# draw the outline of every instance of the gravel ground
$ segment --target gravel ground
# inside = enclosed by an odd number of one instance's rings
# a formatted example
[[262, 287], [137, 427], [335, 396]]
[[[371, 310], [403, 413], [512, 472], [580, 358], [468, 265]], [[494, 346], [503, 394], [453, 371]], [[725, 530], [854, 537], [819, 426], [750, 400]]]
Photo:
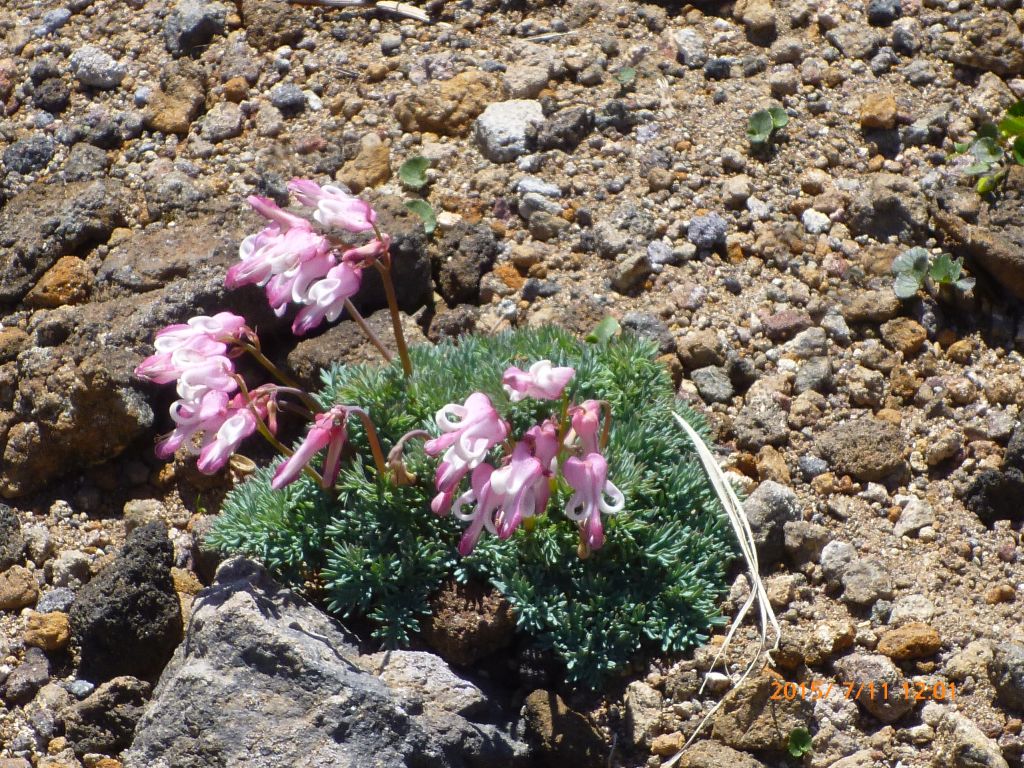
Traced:
[[[734, 694], [713, 724], [716, 741], [774, 765], [796, 726], [814, 734], [810, 766], [1020, 766], [1024, 749], [1024, 564], [1020, 543], [1024, 489], [1024, 429], [1021, 425], [1024, 267], [983, 238], [982, 252], [962, 249], [936, 210], [1019, 246], [1024, 179], [1014, 171], [997, 202], [975, 196], [952, 147], [1024, 95], [1021, 2], [760, 0], [670, 6], [578, 0], [560, 5], [428, 2], [429, 24], [382, 11], [312, 8], [270, 0], [7, 1], [0, 11], [0, 205], [0, 483], [14, 522], [0, 531], [0, 766], [115, 766], [120, 749], [78, 755], [57, 711], [92, 691], [78, 675], [81, 656], [60, 627], [78, 589], [112, 560], [128, 529], [156, 517], [171, 525], [175, 588], [186, 611], [204, 573], [192, 546], [232, 479], [202, 477], [182, 461], [163, 466], [151, 454], [153, 435], [168, 428], [162, 396], [117, 378], [113, 346], [137, 361], [162, 315], [131, 316], [134, 306], [206, 310], [219, 298], [203, 281], [221, 279], [240, 235], [254, 226], [239, 202], [252, 192], [280, 197], [292, 175], [338, 180], [379, 203], [417, 196], [395, 177], [403, 161], [421, 155], [432, 162], [423, 196], [438, 213], [439, 231], [423, 250], [433, 265], [432, 309], [409, 309], [429, 337], [553, 322], [583, 333], [606, 313], [658, 340], [683, 396], [708, 417], [761, 539], [762, 571], [785, 635], [774, 669], [808, 688], [767, 718], [775, 679], [766, 673]], [[617, 765], [656, 765], [674, 753], [730, 685], [724, 678], [696, 693], [715, 644], [682, 663], [658, 662], [600, 703], [569, 699], [601, 728]], [[979, 283], [971, 296], [900, 301], [892, 294], [891, 261], [914, 244], [962, 251]], [[744, 133], [750, 113], [783, 105], [791, 120], [764, 152], [752, 151]], [[926, 696], [870, 701], [857, 685], [882, 682]], [[719, 746], [697, 766], [735, 764], [743, 759]], [[17, 526], [26, 544], [7, 563], [4, 537]], [[741, 575], [726, 606], [734, 613], [750, 586]], [[736, 669], [756, 638], [747, 628], [737, 642]], [[126, 415], [106, 422], [81, 415], [96, 408]]]

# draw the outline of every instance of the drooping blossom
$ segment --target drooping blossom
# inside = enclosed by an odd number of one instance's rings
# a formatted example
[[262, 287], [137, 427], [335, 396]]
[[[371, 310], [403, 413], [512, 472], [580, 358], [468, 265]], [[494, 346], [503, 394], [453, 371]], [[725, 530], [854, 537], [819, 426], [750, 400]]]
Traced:
[[576, 371], [570, 367], [554, 367], [550, 360], [541, 360], [532, 364], [527, 372], [512, 365], [503, 374], [503, 386], [513, 403], [528, 397], [545, 400], [553, 400], [559, 398]]
[[608, 467], [605, 458], [599, 453], [590, 453], [583, 458], [571, 457], [564, 462], [562, 469], [564, 477], [574, 491], [565, 508], [564, 514], [570, 519], [580, 523], [582, 540], [592, 550], [598, 550], [604, 543], [604, 535], [601, 514], [616, 514], [624, 508], [624, 497], [620, 490], [607, 479]]
[[349, 249], [343, 252], [341, 258], [343, 262], [359, 267], [364, 267], [388, 253], [391, 242], [391, 237], [383, 232], [380, 238], [376, 238], [361, 246]]
[[196, 401], [180, 399], [171, 404], [169, 411], [175, 426], [174, 430], [156, 445], [156, 452], [159, 457], [165, 459], [169, 458], [184, 444], [198, 433], [218, 430], [224, 421], [230, 399], [228, 393], [218, 390], [210, 390]]
[[361, 272], [352, 268], [348, 264], [342, 263], [331, 268], [323, 278], [314, 283], [307, 289], [305, 297], [306, 305], [298, 313], [292, 325], [293, 334], [302, 335], [318, 325], [325, 319], [332, 322], [338, 318], [344, 309], [345, 302], [358, 292], [361, 280]]
[[[546, 486], [540, 461], [533, 456], [530, 444], [522, 440], [515, 448], [508, 464], [497, 471], [487, 464], [481, 464], [473, 470], [470, 490], [458, 497], [453, 507], [453, 513], [458, 519], [470, 523], [459, 544], [459, 552], [465, 556], [472, 550], [484, 528], [504, 539], [510, 538], [522, 521], [539, 514], [537, 490], [541, 486]], [[475, 502], [473, 512], [463, 514], [462, 507]]]
[[468, 397], [464, 404], [449, 403], [437, 412], [435, 419], [443, 434], [424, 443], [424, 451], [432, 457], [445, 453], [436, 473], [435, 481], [438, 492], [431, 505], [434, 512], [440, 515], [446, 514], [451, 505], [456, 490], [463, 477], [483, 461], [489, 450], [508, 436], [510, 427], [500, 416], [487, 396], [476, 391]]
[[170, 325], [158, 332], [154, 342], [156, 352], [142, 361], [135, 369], [135, 377], [155, 383], [164, 384], [176, 381], [185, 370], [205, 362], [211, 358], [227, 355], [228, 340], [237, 339], [247, 331], [244, 318], [228, 312], [223, 312], [213, 316], [199, 316], [191, 318], [187, 323]]
[[541, 465], [542, 475], [536, 483], [536, 514], [540, 515], [546, 510], [551, 492], [551, 486], [558, 469], [557, 462], [557, 456], [559, 451], [558, 432], [558, 426], [553, 420], [549, 419], [542, 423], [534, 426], [527, 430], [524, 440], [532, 444], [533, 455]]
[[240, 261], [228, 268], [224, 284], [231, 289], [250, 284], [265, 286], [273, 277], [298, 269], [303, 263], [320, 260], [332, 249], [328, 240], [312, 230], [308, 222], [301, 219], [302, 224], [281, 232], [270, 226], [258, 234], [245, 239], [239, 249]]
[[334, 255], [328, 251], [322, 251], [287, 272], [274, 275], [266, 285], [266, 294], [270, 305], [275, 314], [279, 317], [285, 313], [289, 302], [303, 304], [309, 302], [309, 289], [325, 278], [336, 263]]
[[300, 204], [310, 208], [315, 208], [314, 218], [327, 229], [339, 229], [353, 233], [362, 233], [372, 230], [377, 220], [376, 212], [368, 203], [336, 186], [330, 185], [321, 186], [310, 180], [296, 178], [289, 182], [288, 189], [293, 193]]
[[347, 439], [346, 423], [348, 418], [349, 409], [344, 406], [334, 406], [328, 411], [318, 414], [299, 448], [278, 467], [271, 482], [271, 488], [280, 489], [296, 480], [304, 467], [309, 463], [317, 452], [326, 447], [328, 449], [321, 474], [323, 487], [328, 488], [334, 485], [340, 472], [341, 451]]
[[[240, 395], [236, 395], [231, 401], [222, 422], [215, 432], [207, 431], [197, 462], [198, 469], [205, 474], [212, 474], [218, 471], [226, 464], [243, 440], [253, 434], [257, 428], [257, 417], [248, 406]], [[261, 412], [261, 418], [265, 418], [266, 407], [257, 407]]]
[[572, 428], [566, 440], [567, 444], [571, 443], [575, 437], [579, 439], [582, 455], [600, 452], [599, 442], [600, 420], [602, 407], [600, 401], [588, 400], [570, 410], [570, 417]]
[[300, 216], [290, 213], [281, 208], [274, 200], [263, 196], [253, 195], [248, 197], [247, 201], [254, 210], [279, 228], [283, 233], [292, 229], [311, 230], [309, 222]]

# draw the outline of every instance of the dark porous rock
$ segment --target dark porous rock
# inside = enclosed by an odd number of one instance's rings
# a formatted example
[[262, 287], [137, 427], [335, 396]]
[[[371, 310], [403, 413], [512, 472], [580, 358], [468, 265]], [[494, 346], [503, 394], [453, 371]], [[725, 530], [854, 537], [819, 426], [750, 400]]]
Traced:
[[196, 183], [187, 175], [178, 171], [153, 173], [145, 186], [146, 208], [153, 220], [162, 220], [188, 218], [190, 229], [197, 218], [201, 218], [204, 204], [211, 195], [209, 189]]
[[781, 559], [784, 550], [785, 534], [785, 526], [801, 519], [800, 509], [796, 496], [792, 490], [776, 482], [769, 480], [761, 483], [744, 503], [744, 510], [748, 518], [757, 548], [759, 563], [763, 565], [769, 565]]
[[979, 11], [967, 15], [956, 36], [951, 40], [943, 35], [935, 40], [938, 55], [956, 64], [993, 72], [1002, 77], [1013, 77], [1024, 73], [1024, 39], [1020, 28], [1012, 15], [1005, 10], [994, 9], [983, 12]]
[[170, 571], [173, 560], [173, 549], [164, 526], [158, 522], [133, 530], [115, 560], [79, 591], [70, 612], [73, 637], [81, 652], [80, 677], [97, 682], [124, 675], [153, 679], [160, 674], [181, 637], [182, 625], [180, 606]]
[[607, 761], [607, 749], [602, 738], [585, 717], [568, 707], [561, 697], [553, 691], [538, 689], [528, 695], [524, 704], [525, 719], [528, 733], [539, 745], [538, 763], [549, 768], [564, 768], [568, 766], [583, 768], [601, 768]]
[[808, 720], [807, 704], [799, 699], [789, 700], [773, 698], [772, 694], [782, 677], [767, 671], [749, 679], [741, 686], [732, 690], [722, 699], [721, 707], [714, 717], [712, 734], [714, 738], [730, 747], [740, 750], [773, 754], [782, 753], [787, 749], [790, 733], [797, 728], [806, 728]]
[[787, 443], [789, 438], [786, 412], [773, 395], [766, 393], [749, 397], [735, 418], [734, 427], [737, 445], [743, 449], [755, 451], [767, 445], [778, 447]]
[[918, 184], [908, 176], [888, 173], [877, 173], [869, 176], [869, 181], [854, 198], [850, 205], [848, 226], [854, 235], [866, 234], [882, 243], [892, 236], [906, 243], [915, 242], [926, 231], [928, 223], [928, 206]]
[[834, 425], [817, 439], [817, 452], [830, 463], [834, 471], [841, 474], [848, 474], [859, 480], [868, 481], [880, 481], [902, 473], [906, 470], [905, 456], [907, 452], [907, 445], [902, 429], [891, 423], [870, 418], [861, 418]]
[[[125, 768], [205, 768], [216, 765], [257, 765], [261, 768], [335, 768], [342, 765], [400, 768], [433, 766], [437, 768], [517, 768], [532, 765], [525, 746], [509, 735], [508, 718], [490, 712], [487, 722], [477, 722], [450, 710], [475, 711], [480, 704], [417, 684], [412, 691], [408, 675], [377, 677], [365, 669], [380, 669], [380, 659], [359, 657], [355, 642], [324, 614], [273, 582], [261, 567], [240, 557], [223, 563], [212, 586], [199, 594], [187, 638], [164, 673], [151, 702], [136, 729], [133, 745], [121, 756]], [[459, 683], [462, 693], [474, 691]]]
[[1005, 451], [1003, 466], [1024, 471], [1024, 420], [1018, 422], [1010, 438]]
[[110, 163], [107, 152], [90, 144], [80, 143], [72, 146], [67, 160], [61, 172], [65, 181], [69, 182], [95, 179], [104, 175]]
[[49, 682], [50, 666], [48, 658], [40, 648], [29, 647], [21, 664], [10, 673], [2, 690], [4, 700], [10, 705], [24, 704], [33, 698], [41, 687]]
[[1024, 712], [1024, 645], [1012, 642], [1002, 642], [995, 647], [992, 661], [989, 666], [989, 677], [996, 691], [999, 701], [1009, 708], [1017, 712]]
[[689, 377], [696, 387], [702, 399], [707, 403], [726, 403], [730, 402], [735, 393], [733, 384], [726, 369], [719, 366], [708, 366], [691, 371]]
[[[401, 310], [411, 315], [419, 308], [431, 302], [433, 293], [431, 261], [427, 251], [427, 239], [423, 230], [422, 220], [406, 208], [402, 199], [395, 196], [385, 196], [370, 201], [378, 214], [378, 226], [391, 236], [392, 277], [398, 304]], [[383, 285], [376, 269], [364, 270], [359, 292], [353, 299], [353, 303], [365, 315], [387, 306]]]
[[1013, 165], [1010, 169], [1006, 184], [1006, 198], [1003, 205], [990, 208], [986, 206], [980, 212], [977, 222], [973, 223], [961, 217], [956, 195], [941, 196], [932, 210], [933, 219], [946, 247], [956, 256], [963, 257], [970, 263], [976, 263], [1005, 290], [1018, 300], [1024, 300], [1024, 225], [1013, 211], [1019, 212], [1024, 196], [1024, 168]]
[[105, 242], [114, 228], [124, 224], [125, 206], [121, 185], [111, 180], [89, 182], [79, 182], [60, 185], [37, 183], [11, 200], [0, 212], [0, 249], [5, 255], [0, 261], [0, 304], [15, 302], [21, 299], [41, 275], [61, 257], [86, 246]]
[[22, 174], [28, 174], [45, 168], [53, 157], [54, 153], [54, 141], [46, 135], [36, 135], [13, 143], [3, 152], [3, 164], [7, 170]]
[[1014, 467], [1001, 470], [985, 469], [975, 472], [963, 497], [964, 505], [990, 527], [997, 520], [1019, 521], [1024, 519], [1024, 506], [1020, 503], [1024, 496], [1024, 473]]
[[473, 303], [479, 300], [481, 279], [491, 268], [497, 255], [497, 243], [493, 233], [485, 225], [471, 225], [460, 223], [444, 235], [437, 247], [435, 262], [438, 273], [439, 291], [450, 307], [462, 303]]
[[431, 601], [431, 615], [423, 621], [422, 634], [427, 643], [448, 662], [467, 667], [491, 654], [508, 646], [512, 640], [515, 623], [509, 603], [495, 590], [473, 583], [462, 585], [449, 582]]
[[627, 312], [621, 320], [622, 327], [657, 344], [659, 354], [670, 354], [676, 352], [676, 343], [675, 338], [667, 324], [655, 315], [648, 312]]
[[122, 676], [113, 679], [101, 685], [87, 698], [68, 707], [63, 714], [66, 735], [76, 754], [81, 757], [88, 753], [116, 754], [130, 745], [134, 731], [150, 693], [150, 685], [146, 682], [130, 676]]
[[45, 80], [35, 87], [33, 94], [33, 103], [41, 109], [54, 114], [59, 114], [67, 108], [70, 100], [70, 89], [66, 82], [60, 77], [52, 77]]
[[471, 334], [475, 331], [480, 312], [479, 308], [470, 304], [462, 304], [452, 308], [438, 307], [435, 315], [431, 318], [427, 334], [428, 339], [435, 344], [447, 339], [455, 339], [465, 335]]
[[[322, 384], [320, 372], [329, 368], [334, 364], [380, 364], [384, 362], [380, 352], [353, 320], [344, 320], [319, 335], [299, 342], [287, 357], [288, 368], [305, 387], [316, 388]], [[380, 310], [366, 318], [366, 322], [390, 353], [397, 359], [397, 349], [394, 338], [390, 313], [386, 310]], [[426, 341], [419, 326], [408, 315], [401, 314], [403, 330], [408, 346]]]
[[224, 33], [228, 7], [222, 3], [203, 0], [178, 0], [164, 22], [164, 39], [167, 50], [175, 56], [181, 56], [209, 43], [213, 37]]
[[301, 40], [305, 27], [306, 17], [300, 8], [290, 5], [284, 0], [241, 0], [241, 12], [248, 42], [260, 52], [270, 52], [282, 46], [293, 46]]
[[18, 515], [12, 508], [0, 502], [0, 572], [4, 571], [13, 565], [20, 563], [24, 556], [25, 544]]
[[594, 115], [593, 110], [587, 107], [580, 106], [567, 108], [556, 112], [537, 128], [536, 144], [539, 150], [545, 151], [558, 149], [568, 151], [574, 150], [593, 129], [594, 125]]

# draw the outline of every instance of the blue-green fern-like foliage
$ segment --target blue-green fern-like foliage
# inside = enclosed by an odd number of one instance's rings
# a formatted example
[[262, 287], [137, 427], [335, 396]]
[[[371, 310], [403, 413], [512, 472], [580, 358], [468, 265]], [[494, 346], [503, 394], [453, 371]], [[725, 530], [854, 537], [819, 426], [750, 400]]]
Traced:
[[546, 513], [506, 542], [485, 534], [471, 555], [461, 559], [455, 550], [463, 527], [451, 517], [436, 517], [429, 509], [437, 460], [426, 457], [417, 441], [405, 450], [407, 468], [420, 478], [415, 485], [396, 487], [376, 477], [364, 432], [356, 420], [350, 421], [350, 438], [356, 454], [340, 476], [336, 499], [305, 476], [282, 491], [270, 490], [271, 468], [263, 469], [229, 494], [210, 541], [222, 550], [255, 556], [293, 585], [312, 579], [322, 583], [329, 610], [344, 616], [361, 615], [373, 623], [375, 636], [391, 647], [406, 644], [430, 610], [429, 598], [448, 578], [487, 580], [505, 595], [515, 610], [519, 630], [565, 661], [568, 682], [594, 687], [648, 653], [683, 651], [705, 640], [708, 627], [720, 623], [717, 605], [724, 591], [726, 568], [734, 553], [729, 528], [689, 442], [672, 418], [673, 408], [701, 431], [704, 424], [675, 400], [671, 380], [649, 341], [627, 335], [602, 344], [584, 344], [556, 328], [539, 328], [412, 349], [414, 376], [406, 383], [399, 366], [336, 366], [323, 373], [324, 387], [316, 397], [323, 404], [360, 405], [369, 411], [387, 451], [406, 431], [424, 428], [437, 435], [434, 414], [448, 402], [463, 402], [472, 391], [484, 391], [508, 421], [516, 438], [562, 404], [528, 399], [512, 404], [500, 384], [507, 365], [527, 366], [540, 358], [577, 369], [567, 392], [576, 403], [589, 398], [609, 400], [614, 416], [607, 452], [610, 478], [625, 495], [626, 509], [606, 519], [606, 545], [583, 560], [578, 555], [578, 528], [560, 513], [572, 491], [560, 481]]

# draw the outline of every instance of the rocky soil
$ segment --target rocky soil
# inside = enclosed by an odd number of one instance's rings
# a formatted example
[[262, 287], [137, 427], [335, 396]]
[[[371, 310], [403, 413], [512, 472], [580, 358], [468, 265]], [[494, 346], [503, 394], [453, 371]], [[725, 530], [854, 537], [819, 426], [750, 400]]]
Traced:
[[[952, 148], [1024, 95], [1024, 11], [1019, 0], [744, 0], [689, 5], [569, 0], [563, 3], [430, 0], [427, 23], [381, 10], [315, 8], [273, 0], [6, 0], [0, 9], [0, 488], [0, 724], [0, 768], [232, 764], [241, 720], [218, 719], [195, 665], [234, 697], [277, 663], [283, 701], [313, 678], [333, 680], [376, 719], [370, 733], [336, 706], [304, 732], [299, 710], [276, 709], [290, 737], [247, 765], [339, 765], [329, 750], [299, 764], [292, 739], [315, 750], [345, 737], [372, 756], [374, 732], [387, 765], [656, 765], [675, 754], [715, 702], [726, 699], [705, 737], [677, 763], [693, 767], [797, 764], [784, 753], [796, 728], [813, 735], [805, 766], [1021, 766], [1024, 759], [1024, 558], [1020, 544], [1024, 504], [1024, 256], [1024, 175], [1014, 170], [998, 200], [979, 199]], [[332, 358], [364, 359], [369, 352], [348, 322], [297, 345], [255, 289], [226, 293], [222, 280], [240, 239], [258, 225], [241, 201], [254, 192], [280, 199], [293, 175], [342, 182], [374, 202], [395, 242], [401, 299], [411, 329], [430, 339], [550, 322], [584, 332], [606, 314], [657, 340], [684, 397], [711, 420], [725, 465], [746, 491], [768, 588], [784, 631], [773, 665], [737, 689], [720, 673], [698, 692], [721, 638], [684, 660], [658, 660], [598, 700], [552, 685], [510, 697], [430, 654], [390, 663], [358, 652], [338, 629], [236, 561], [209, 592], [216, 562], [200, 543], [221, 498], [245, 467], [205, 479], [184, 459], [164, 466], [152, 454], [153, 436], [168, 429], [168, 395], [130, 378], [159, 327], [222, 308], [241, 312], [259, 327], [271, 352], [307, 382]], [[910, 245], [950, 249], [979, 281], [972, 295], [899, 301], [892, 292], [891, 259]], [[395, 178], [400, 164], [417, 155], [432, 161], [423, 195], [438, 213], [439, 230], [430, 238], [402, 202], [417, 195]], [[765, 152], [752, 152], [744, 135], [748, 115], [775, 103], [791, 121]], [[264, 659], [228, 645], [221, 622], [237, 622]], [[174, 723], [210, 736], [207, 753], [189, 756]], [[296, 611], [245, 612], [238, 594]], [[730, 660], [738, 670], [757, 638], [749, 628]], [[750, 586], [738, 575], [725, 609], [734, 613]], [[462, 755], [444, 738], [485, 733]], [[793, 700], [772, 700], [784, 681], [804, 684]], [[370, 289], [364, 310], [383, 305]]]

